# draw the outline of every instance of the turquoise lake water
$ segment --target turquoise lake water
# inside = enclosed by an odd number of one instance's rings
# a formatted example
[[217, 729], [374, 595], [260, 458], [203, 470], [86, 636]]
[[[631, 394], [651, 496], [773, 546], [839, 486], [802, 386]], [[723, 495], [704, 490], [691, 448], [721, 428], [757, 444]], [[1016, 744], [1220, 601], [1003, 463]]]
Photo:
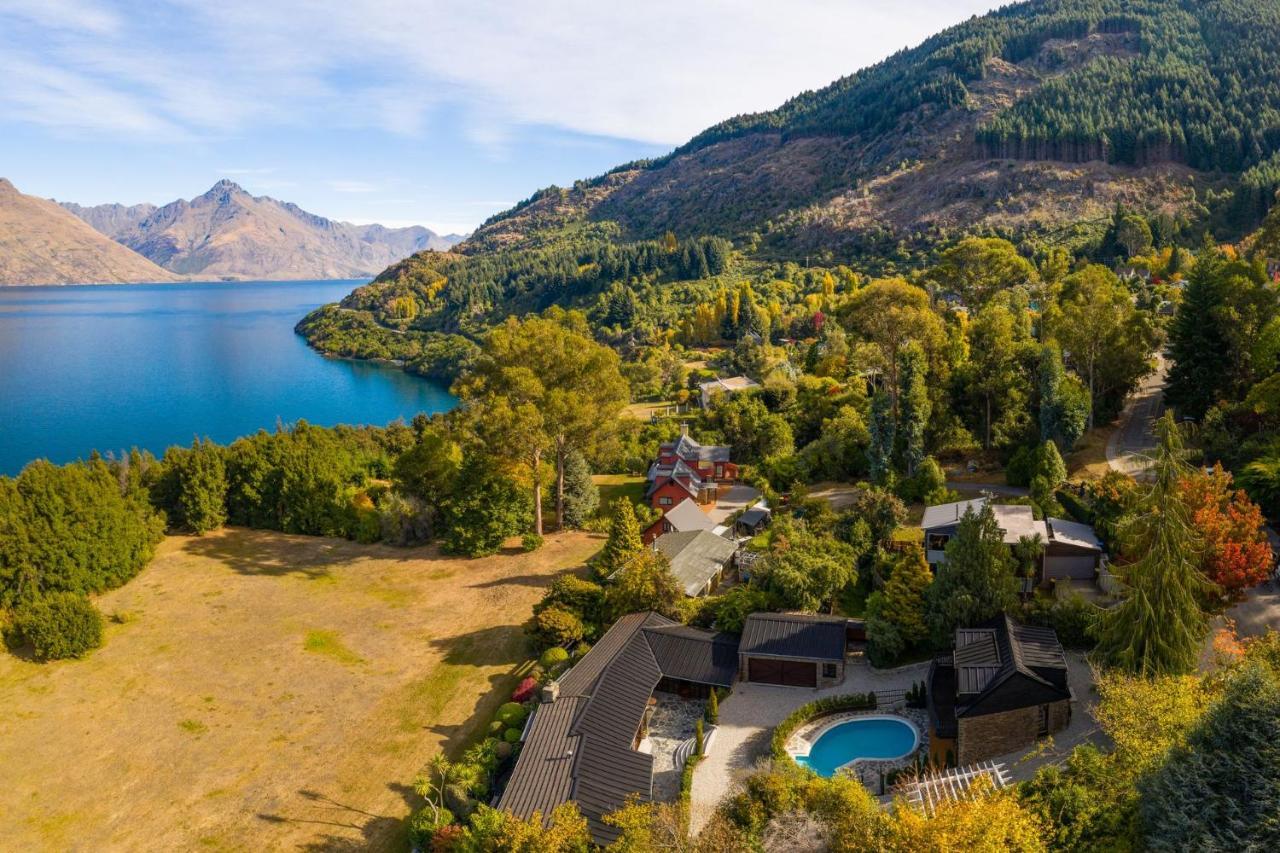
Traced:
[[135, 446], [160, 454], [170, 444], [190, 444], [196, 435], [227, 442], [260, 429], [304, 419], [320, 425], [384, 423], [451, 408], [456, 402], [444, 387], [388, 366], [327, 358], [310, 349], [292, 328], [310, 309], [340, 299], [361, 282], [325, 281], [321, 282], [254, 282], [108, 286], [0, 287], [0, 474], [16, 474], [30, 460], [43, 457], [59, 463], [85, 457], [93, 450], [117, 452]]
[[908, 722], [892, 718], [866, 718], [842, 723], [825, 732], [813, 745], [808, 757], [799, 757], [795, 760], [802, 766], [809, 767], [822, 776], [830, 777], [842, 766], [856, 759], [893, 759], [912, 751], [917, 745], [917, 734]]

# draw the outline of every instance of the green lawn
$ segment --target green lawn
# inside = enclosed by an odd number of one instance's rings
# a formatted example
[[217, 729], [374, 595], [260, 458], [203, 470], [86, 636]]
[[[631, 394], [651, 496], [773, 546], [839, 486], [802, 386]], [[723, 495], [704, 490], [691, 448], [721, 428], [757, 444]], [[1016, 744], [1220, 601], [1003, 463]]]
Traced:
[[607, 518], [611, 515], [614, 502], [621, 498], [628, 498], [634, 503], [643, 503], [646, 478], [627, 475], [594, 475], [593, 480], [596, 484], [600, 493], [599, 515]]

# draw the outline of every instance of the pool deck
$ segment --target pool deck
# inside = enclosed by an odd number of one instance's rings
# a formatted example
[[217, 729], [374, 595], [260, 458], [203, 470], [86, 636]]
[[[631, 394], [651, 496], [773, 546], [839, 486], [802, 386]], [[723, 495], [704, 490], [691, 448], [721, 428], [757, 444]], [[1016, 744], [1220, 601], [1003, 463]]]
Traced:
[[[723, 799], [734, 792], [759, 763], [770, 760], [770, 742], [773, 730], [794, 709], [821, 697], [873, 691], [905, 690], [928, 676], [928, 661], [892, 670], [874, 670], [862, 659], [848, 662], [844, 682], [836, 687], [816, 689], [738, 683], [729, 697], [720, 704], [718, 733], [713, 748], [696, 769], [691, 790], [690, 830], [694, 835], [703, 828]], [[1085, 742], [1104, 742], [1090, 709], [1097, 699], [1092, 690], [1093, 672], [1080, 653], [1067, 652], [1069, 679], [1077, 699], [1070, 727], [1029, 750], [994, 759], [1005, 763], [1014, 782], [1030, 778], [1042, 765], [1062, 762], [1073, 747]]]
[[690, 832], [696, 834], [706, 824], [723, 798], [733, 792], [761, 760], [768, 761], [771, 736], [774, 728], [796, 708], [821, 697], [878, 691], [908, 690], [914, 683], [926, 679], [929, 663], [924, 662], [886, 671], [872, 669], [864, 660], [849, 661], [843, 683], [835, 687], [812, 689], [739, 682], [719, 709], [719, 725], [715, 746], [696, 769], [691, 791], [690, 812]]

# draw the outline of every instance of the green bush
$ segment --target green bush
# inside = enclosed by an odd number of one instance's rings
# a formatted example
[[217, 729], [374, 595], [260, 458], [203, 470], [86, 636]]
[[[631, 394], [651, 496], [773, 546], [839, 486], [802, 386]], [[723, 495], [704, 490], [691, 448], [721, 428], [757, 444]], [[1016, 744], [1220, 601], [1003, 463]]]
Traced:
[[569, 653], [562, 647], [555, 646], [544, 651], [539, 658], [539, 666], [546, 670], [551, 670], [565, 663], [569, 660]]
[[1072, 519], [1085, 524], [1093, 524], [1094, 514], [1086, 502], [1073, 492], [1066, 489], [1059, 489], [1055, 494], [1057, 501]]
[[553, 606], [542, 611], [534, 616], [529, 632], [535, 641], [542, 647], [567, 646], [578, 641], [583, 637], [585, 629], [583, 622], [577, 615], [561, 607]]
[[534, 533], [526, 533], [522, 538], [522, 549], [526, 552], [532, 552], [537, 550], [543, 545], [545, 540], [541, 535]]
[[527, 712], [523, 705], [513, 702], [507, 702], [500, 706], [497, 713], [496, 718], [509, 727], [522, 725], [527, 716]]
[[508, 728], [503, 734], [503, 740], [508, 743], [514, 744], [520, 741], [522, 732], [520, 728]]
[[16, 614], [15, 627], [33, 647], [35, 657], [40, 660], [51, 660], [80, 657], [102, 644], [103, 621], [100, 613], [85, 596], [76, 593], [54, 592], [23, 605]]
[[775, 728], [771, 741], [771, 753], [775, 760], [795, 764], [786, 749], [786, 743], [793, 732], [803, 724], [817, 717], [848, 710], [874, 710], [877, 706], [876, 696], [874, 692], [865, 694], [852, 694], [827, 697], [805, 704], [791, 713]]
[[438, 829], [454, 823], [455, 819], [454, 815], [446, 809], [441, 808], [438, 812], [428, 806], [419, 810], [412, 815], [409, 822], [409, 832], [410, 840], [415, 849], [425, 850], [430, 849], [432, 839]]
[[489, 734], [494, 735], [500, 735], [506, 725], [500, 720], [492, 720], [489, 725]]

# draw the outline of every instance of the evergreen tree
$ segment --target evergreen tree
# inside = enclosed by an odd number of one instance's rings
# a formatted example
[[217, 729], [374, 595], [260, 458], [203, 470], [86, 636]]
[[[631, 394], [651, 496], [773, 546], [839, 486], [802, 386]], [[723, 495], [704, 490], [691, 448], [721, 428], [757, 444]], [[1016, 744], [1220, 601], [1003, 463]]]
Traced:
[[978, 512], [968, 509], [958, 524], [957, 531], [945, 547], [946, 560], [939, 565], [937, 577], [927, 594], [929, 624], [935, 642], [939, 645], [949, 644], [956, 628], [977, 624], [1010, 608], [1016, 602], [1017, 584], [1013, 557], [997, 522], [991, 505], [987, 502]]
[[925, 457], [925, 435], [928, 425], [931, 408], [926, 381], [927, 364], [924, 352], [918, 344], [912, 343], [902, 349], [899, 355], [899, 380], [901, 384], [901, 393], [899, 403], [899, 429], [903, 443], [903, 458], [906, 476], [912, 476]]
[[1101, 612], [1097, 629], [1099, 659], [1144, 677], [1194, 672], [1207, 622], [1199, 604], [1210, 586], [1199, 570], [1203, 545], [1179, 496], [1179, 484], [1188, 471], [1181, 436], [1171, 410], [1156, 423], [1160, 442], [1150, 470], [1154, 481], [1119, 527], [1124, 554], [1133, 560], [1115, 570], [1122, 583], [1122, 602]]
[[565, 524], [571, 528], [583, 528], [595, 514], [599, 504], [599, 490], [593, 480], [589, 466], [583, 454], [575, 450], [567, 456], [565, 467], [565, 507], [564, 516]]
[[929, 631], [925, 616], [925, 599], [927, 591], [933, 580], [923, 549], [914, 542], [897, 560], [883, 589], [883, 601], [879, 616], [893, 625], [906, 645], [911, 646], [921, 642], [928, 636]]
[[887, 393], [879, 392], [873, 399], [871, 412], [870, 435], [870, 443], [868, 447], [868, 457], [869, 473], [872, 481], [877, 484], [883, 484], [889, 480], [893, 472], [893, 455], [896, 427], [892, 411], [892, 401]]
[[1050, 489], [1055, 489], [1067, 479], [1067, 469], [1055, 443], [1046, 440], [1037, 451], [1033, 472], [1033, 479], [1037, 477], [1043, 478]]
[[1210, 255], [1201, 258], [1192, 269], [1183, 300], [1179, 306], [1169, 333], [1169, 349], [1172, 360], [1164, 400], [1183, 415], [1199, 419], [1220, 398], [1224, 381], [1230, 374], [1231, 349], [1226, 331], [1221, 327], [1220, 309], [1225, 300], [1223, 281], [1218, 273], [1222, 260]]
[[643, 550], [640, 528], [631, 501], [623, 496], [614, 501], [612, 518], [606, 542], [597, 560], [597, 572], [602, 577], [609, 577], [624, 568]]
[[1090, 403], [1087, 391], [1074, 376], [1065, 373], [1060, 348], [1055, 341], [1049, 341], [1041, 347], [1039, 370], [1040, 407], [1039, 412], [1041, 440], [1057, 442], [1062, 449], [1070, 450], [1083, 435], [1089, 418]]
[[221, 526], [228, 520], [226, 507], [228, 488], [224, 449], [210, 441], [196, 440], [190, 448], [171, 447], [163, 457], [159, 478], [152, 488], [152, 502], [166, 513], [170, 528], [177, 530], [186, 530], [200, 534]]

